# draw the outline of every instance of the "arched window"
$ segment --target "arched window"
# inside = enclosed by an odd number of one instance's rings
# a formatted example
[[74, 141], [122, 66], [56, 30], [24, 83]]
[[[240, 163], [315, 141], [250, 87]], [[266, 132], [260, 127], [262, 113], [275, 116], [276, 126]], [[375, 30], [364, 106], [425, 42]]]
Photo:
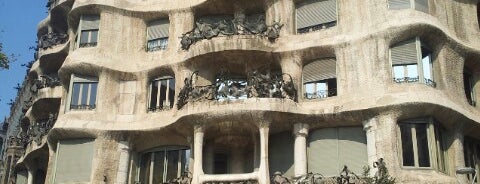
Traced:
[[167, 19], [161, 19], [159, 20], [153, 21], [148, 24], [147, 29], [147, 51], [150, 52], [160, 50], [164, 50], [166, 49], [168, 45], [169, 31], [169, 20]]
[[335, 26], [337, 23], [337, 0], [306, 0], [296, 4], [296, 25], [297, 33], [305, 33], [319, 30], [324, 29]]
[[318, 99], [325, 98], [338, 95], [337, 94], [336, 66], [336, 62], [335, 58], [326, 58], [322, 59], [316, 60], [308, 64], [303, 67], [303, 74], [304, 99]]

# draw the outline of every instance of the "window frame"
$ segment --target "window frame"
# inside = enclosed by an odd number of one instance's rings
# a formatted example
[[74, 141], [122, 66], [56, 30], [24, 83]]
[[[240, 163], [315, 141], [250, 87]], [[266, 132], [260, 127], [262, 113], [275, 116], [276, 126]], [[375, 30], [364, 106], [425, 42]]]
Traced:
[[[87, 15], [81, 15], [77, 30], [76, 40], [75, 44], [75, 48], [85, 48], [94, 47], [98, 46], [100, 31], [100, 29], [94, 29], [82, 30], [83, 18], [83, 17]], [[93, 31], [97, 31], [97, 39], [94, 45], [81, 46], [80, 44], [81, 40], [81, 36], [83, 31], [88, 31], [88, 40], [91, 41], [91, 36]], [[99, 20], [99, 28], [100, 26], [101, 20], [101, 16], [102, 15], [98, 14]], [[88, 42], [85, 44], [92, 44], [92, 42]]]
[[[467, 101], [471, 106], [476, 107], [477, 98], [476, 97], [475, 82], [474, 84], [475, 78], [473, 72], [472, 72], [466, 68], [465, 68], [463, 72], [463, 76], [464, 84], [465, 82], [465, 75], [467, 75], [469, 79], [468, 80], [468, 85], [471, 99], [468, 99], [468, 96], [466, 96]], [[465, 92], [467, 92], [467, 89], [464, 89]]]
[[[93, 77], [83, 76], [75, 74], [71, 74], [68, 92], [67, 99], [66, 107], [65, 111], [67, 112], [72, 111], [96, 111], [97, 107], [98, 98], [99, 80], [97, 77]], [[94, 83], [96, 82], [97, 84], [96, 94], [95, 103], [95, 107], [92, 109], [73, 109], [71, 108], [73, 93], [73, 88], [74, 83]], [[87, 99], [91, 99], [90, 98], [91, 91], [88, 91]], [[88, 106], [91, 100], [87, 100]]]
[[[336, 18], [337, 19], [333, 22], [329, 22], [321, 24], [316, 24], [318, 25], [307, 27], [310, 29], [312, 29], [318, 26], [322, 26], [322, 28], [304, 32], [300, 32], [298, 31], [297, 18], [298, 17], [297, 14], [298, 4], [301, 4], [304, 0], [302, 1], [294, 4], [295, 11], [294, 9], [295, 16], [295, 34], [298, 35], [302, 34], [306, 34], [323, 30], [333, 27], [337, 26], [338, 25], [339, 15], [339, 11], [338, 0], [335, 0]], [[323, 28], [324, 24], [327, 27]], [[323, 0], [318, 0], [321, 1]], [[306, 28], [301, 28], [304, 29]]]
[[[465, 137], [465, 139], [463, 143], [464, 154], [465, 158], [465, 166], [468, 167], [472, 167], [469, 165], [474, 165], [474, 169], [477, 171], [477, 175], [476, 182], [473, 183], [480, 184], [480, 178], [478, 178], [478, 175], [480, 171], [480, 141], [477, 139], [472, 138], [468, 137]], [[468, 174], [467, 177], [469, 182], [473, 182], [471, 180], [473, 176], [473, 175]], [[469, 160], [472, 158], [473, 156], [473, 160]]]
[[[415, 3], [416, 5], [415, 0], [409, 0], [410, 2], [410, 7], [408, 8], [404, 8], [407, 9], [411, 9], [417, 11], [419, 11], [425, 13], [430, 14], [430, 3], [428, 1], [430, 0], [427, 0], [428, 5], [427, 10], [427, 12], [425, 12], [421, 10], [417, 10], [415, 5]], [[389, 1], [391, 0], [387, 0], [387, 8], [390, 10], [399, 10], [397, 9], [391, 9]]]
[[[416, 64], [398, 64], [394, 65], [393, 63], [392, 56], [392, 48], [396, 47], [396, 45], [393, 45], [389, 47], [389, 58], [391, 69], [391, 73], [393, 80], [394, 83], [399, 83], [397, 84], [406, 83], [421, 83], [429, 86], [436, 87], [435, 76], [434, 78], [435, 71], [434, 73], [433, 56], [433, 50], [428, 47], [427, 45], [423, 44], [422, 43], [419, 37], [415, 37], [415, 46], [416, 50], [417, 60]], [[431, 79], [426, 79], [425, 76], [425, 70], [423, 66], [423, 62], [422, 49], [428, 50], [429, 51], [428, 56], [429, 60], [430, 74]], [[417, 76], [416, 78], [412, 78], [408, 77], [408, 71], [407, 66], [409, 66], [410, 65], [416, 65], [417, 69]], [[394, 67], [398, 67], [399, 66], [403, 66], [404, 74], [403, 73], [404, 78], [396, 78], [395, 75]], [[401, 81], [396, 79], [414, 79], [412, 80], [403, 80]], [[404, 40], [407, 41], [409, 40]]]
[[[397, 142], [399, 153], [398, 151], [399, 164], [402, 169], [415, 170], [434, 170], [441, 173], [449, 175], [450, 173], [449, 165], [448, 160], [448, 149], [445, 144], [445, 131], [434, 118], [430, 117], [422, 118], [407, 119], [398, 121], [397, 126]], [[418, 145], [418, 141], [416, 138], [416, 131], [415, 124], [426, 124], [427, 139], [430, 167], [419, 167]], [[413, 152], [414, 166], [404, 166], [403, 161], [403, 144], [401, 136], [401, 131], [400, 124], [408, 124], [411, 129], [412, 149]], [[440, 169], [439, 161], [443, 165], [444, 169]], [[441, 151], [443, 154], [443, 158], [439, 158]]]
[[[185, 163], [184, 167], [185, 167], [184, 171], [187, 171], [192, 163], [190, 163], [190, 158], [193, 153], [191, 148], [189, 146], [175, 145], [165, 145], [167, 146], [162, 146], [151, 149], [140, 153], [137, 159], [137, 166], [136, 171], [135, 182], [140, 182], [142, 165], [142, 160], [143, 156], [149, 154], [150, 159], [148, 178], [144, 178], [149, 180], [146, 184], [154, 183], [153, 182], [154, 166], [155, 158], [155, 153], [162, 152], [164, 152], [164, 163], [163, 168], [164, 168], [162, 177], [164, 181], [162, 182], [164, 183], [168, 181], [165, 176], [167, 175], [168, 171], [168, 157], [166, 153], [169, 151], [179, 151], [179, 155], [181, 155], [183, 150], [184, 152], [185, 150]], [[183, 159], [179, 159], [177, 163], [181, 166], [181, 160]], [[184, 174], [182, 173], [177, 173], [177, 177], [181, 176]], [[187, 150], [191, 150], [188, 156], [186, 153]], [[180, 170], [182, 169], [180, 168], [176, 168]], [[167, 172], [164, 171], [166, 170]]]
[[[168, 30], [169, 28], [170, 30], [170, 20], [169, 18], [160, 18], [162, 19], [157, 19], [146, 23], [146, 26], [145, 49], [146, 52], [152, 52], [164, 50], [167, 50], [169, 45], [170, 31], [169, 31], [167, 36], [153, 39], [149, 39], [149, 27], [154, 23], [157, 21], [162, 21], [166, 20], [168, 25]], [[166, 41], [166, 43], [164, 47], [159, 46], [151, 48], [149, 48], [149, 43], [154, 41]]]
[[[149, 112], [153, 112], [164, 111], [173, 109], [175, 105], [175, 101], [176, 97], [175, 98], [176, 88], [176, 81], [174, 76], [168, 75], [164, 75], [166, 76], [159, 77], [152, 80], [149, 83], [147, 99], [148, 99], [147, 107], [147, 111]], [[172, 78], [173, 80], [174, 85], [173, 100], [172, 104], [169, 104], [168, 108], [162, 107], [164, 108], [157, 108], [157, 106], [152, 110], [151, 103], [152, 94], [152, 90], [154, 82], [158, 82], [163, 80], [167, 81], [167, 88], [165, 94], [165, 99], [167, 102], [168, 104], [169, 100], [169, 82]], [[159, 87], [157, 91], [157, 96], [156, 105], [158, 105], [159, 105], [160, 89]]]

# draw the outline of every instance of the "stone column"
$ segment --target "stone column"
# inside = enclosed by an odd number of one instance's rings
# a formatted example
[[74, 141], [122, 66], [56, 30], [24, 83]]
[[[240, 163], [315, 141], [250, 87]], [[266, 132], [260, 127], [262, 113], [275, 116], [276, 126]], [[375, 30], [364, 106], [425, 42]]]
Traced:
[[128, 141], [120, 141], [118, 144], [118, 151], [120, 152], [119, 165], [118, 167], [116, 180], [115, 184], [126, 184], [128, 181], [129, 162], [130, 158], [130, 145]]
[[282, 73], [289, 74], [287, 75], [283, 75], [283, 80], [288, 81], [293, 80], [293, 83], [295, 88], [297, 92], [297, 97], [295, 100], [301, 99], [302, 87], [303, 87], [302, 82], [302, 60], [300, 56], [296, 54], [292, 53], [288, 53], [286, 54], [282, 54], [280, 57], [280, 62]]
[[273, 24], [275, 22], [279, 22], [284, 25], [283, 26], [280, 33], [280, 37], [287, 35], [295, 34], [295, 6], [294, 1], [290, 0], [267, 0], [266, 3], [272, 5], [267, 7], [266, 12], [266, 24], [269, 25]]
[[368, 154], [367, 162], [371, 169], [370, 172], [370, 176], [374, 176], [376, 172], [376, 168], [372, 168], [372, 164], [378, 160], [377, 156], [376, 143], [375, 130], [376, 128], [377, 118], [372, 118], [363, 122], [363, 130], [364, 130], [366, 134], [367, 144], [367, 156]]
[[[453, 150], [454, 148], [454, 160], [453, 158], [454, 170], [451, 172], [455, 173], [458, 168], [462, 168], [466, 167], [465, 165], [464, 148], [464, 144], [463, 146], [464, 141], [463, 128], [464, 124], [462, 123], [458, 123], [455, 128], [452, 138], [453, 139], [452, 146]], [[468, 183], [468, 180], [467, 175], [463, 174], [460, 174], [456, 175], [458, 180], [462, 183]], [[447, 162], [451, 159], [446, 159], [446, 163]]]
[[261, 184], [269, 184], [270, 179], [269, 175], [268, 158], [268, 145], [269, 129], [268, 125], [261, 125], [259, 129], [260, 143], [260, 164], [258, 172], [258, 183]]
[[202, 156], [204, 136], [204, 127], [201, 125], [195, 125], [194, 130], [194, 146], [193, 150], [194, 154], [193, 174], [192, 179], [192, 184], [199, 184], [201, 183], [200, 178], [200, 176], [204, 174], [203, 171], [202, 161], [203, 163]]
[[296, 123], [294, 126], [294, 131], [293, 133], [295, 137], [294, 148], [294, 172], [296, 177], [300, 176], [308, 174], [307, 173], [307, 141], [308, 131], [309, 127], [308, 124], [302, 123]]

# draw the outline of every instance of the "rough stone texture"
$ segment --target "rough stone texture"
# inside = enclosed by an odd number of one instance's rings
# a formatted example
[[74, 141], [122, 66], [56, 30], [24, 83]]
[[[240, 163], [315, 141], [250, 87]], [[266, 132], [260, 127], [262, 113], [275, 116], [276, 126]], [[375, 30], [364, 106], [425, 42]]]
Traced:
[[[95, 138], [95, 147], [91, 183], [124, 183], [124, 179], [134, 184], [139, 157], [146, 150], [166, 145], [183, 145], [191, 148], [190, 168], [193, 184], [215, 181], [255, 180], [262, 184], [269, 184], [268, 145], [268, 134], [286, 131], [296, 132], [294, 126], [303, 123], [307, 129], [295, 143], [295, 147], [302, 148], [309, 131], [320, 128], [346, 126], [362, 126], [366, 132], [369, 164], [383, 157], [390, 172], [401, 183], [456, 183], [455, 169], [464, 166], [463, 149], [463, 137], [480, 138], [480, 106], [475, 107], [468, 105], [463, 86], [464, 65], [474, 74], [475, 96], [480, 97], [480, 32], [477, 17], [478, 0], [429, 0], [429, 14], [409, 9], [389, 11], [386, 0], [355, 1], [349, 0], [337, 0], [338, 16], [337, 26], [315, 32], [297, 35], [295, 25], [295, 3], [300, 0], [245, 0], [241, 1], [209, 0], [58, 0], [53, 6], [47, 18], [38, 24], [38, 37], [52, 31], [63, 31], [69, 33], [69, 41], [40, 51], [38, 59], [33, 65], [27, 78], [32, 79], [45, 74], [59, 74], [63, 87], [45, 88], [34, 95], [33, 104], [23, 117], [21, 104], [32, 96], [28, 91], [21, 92], [12, 110], [7, 135], [17, 135], [19, 122], [31, 122], [41, 118], [48, 112], [59, 112], [57, 122], [40, 146], [29, 144], [18, 164], [20, 168], [33, 167], [35, 159], [47, 163], [46, 183], [50, 183], [54, 173], [56, 144], [59, 140], [77, 138]], [[223, 67], [239, 75], [259, 67], [268, 67], [291, 75], [299, 96], [297, 102], [287, 99], [255, 98], [233, 101], [202, 101], [189, 103], [179, 110], [175, 108], [165, 111], [147, 112], [149, 83], [155, 78], [168, 75], [175, 76], [175, 98], [184, 84], [184, 79], [196, 71], [200, 71], [195, 85], [210, 85]], [[400, 157], [399, 130], [397, 122], [404, 119], [432, 116], [447, 130], [449, 172], [444, 174], [431, 169], [403, 169]], [[265, 12], [267, 26], [276, 21], [284, 24], [278, 39], [273, 42], [261, 37], [250, 35], [223, 36], [196, 42], [187, 50], [182, 50], [179, 43], [182, 34], [192, 30], [196, 17], [213, 14], [241, 14], [258, 11]], [[399, 42], [417, 37], [432, 49], [435, 88], [419, 83], [398, 84], [392, 81], [392, 69], [388, 49]], [[204, 174], [213, 169], [206, 163], [210, 157], [203, 158], [204, 150], [212, 140], [228, 138], [231, 133], [253, 142], [253, 172], [240, 174], [242, 158], [237, 156], [233, 174], [220, 175]], [[302, 67], [313, 60], [335, 56], [337, 63], [337, 96], [319, 100], [303, 99]], [[99, 77], [96, 107], [93, 111], [70, 111], [67, 106], [69, 85], [71, 73]], [[77, 48], [75, 43], [80, 15], [97, 13], [101, 17], [97, 47]], [[168, 17], [170, 24], [167, 50], [146, 53], [146, 26], [149, 21]], [[306, 173], [305, 153], [295, 149], [295, 174]], [[122, 145], [129, 145], [129, 151], [124, 151]], [[25, 83], [26, 90], [32, 84]]]

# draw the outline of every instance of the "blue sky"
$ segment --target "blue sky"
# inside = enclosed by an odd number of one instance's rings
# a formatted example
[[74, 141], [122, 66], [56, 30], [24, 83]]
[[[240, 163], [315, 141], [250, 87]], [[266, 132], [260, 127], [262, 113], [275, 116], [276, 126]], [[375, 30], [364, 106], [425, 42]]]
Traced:
[[33, 59], [34, 51], [28, 48], [35, 45], [36, 37], [37, 24], [47, 16], [46, 0], [0, 0], [0, 42], [3, 43], [4, 51], [9, 54], [15, 54], [17, 59], [14, 63], [12, 63], [9, 70], [0, 70], [0, 79], [1, 83], [0, 88], [0, 122], [3, 121], [3, 117], [8, 116], [10, 112], [9, 105], [6, 104], [16, 96], [16, 90], [12, 87], [15, 87], [17, 83], [22, 83], [26, 72], [25, 73], [26, 68], [22, 65]]

